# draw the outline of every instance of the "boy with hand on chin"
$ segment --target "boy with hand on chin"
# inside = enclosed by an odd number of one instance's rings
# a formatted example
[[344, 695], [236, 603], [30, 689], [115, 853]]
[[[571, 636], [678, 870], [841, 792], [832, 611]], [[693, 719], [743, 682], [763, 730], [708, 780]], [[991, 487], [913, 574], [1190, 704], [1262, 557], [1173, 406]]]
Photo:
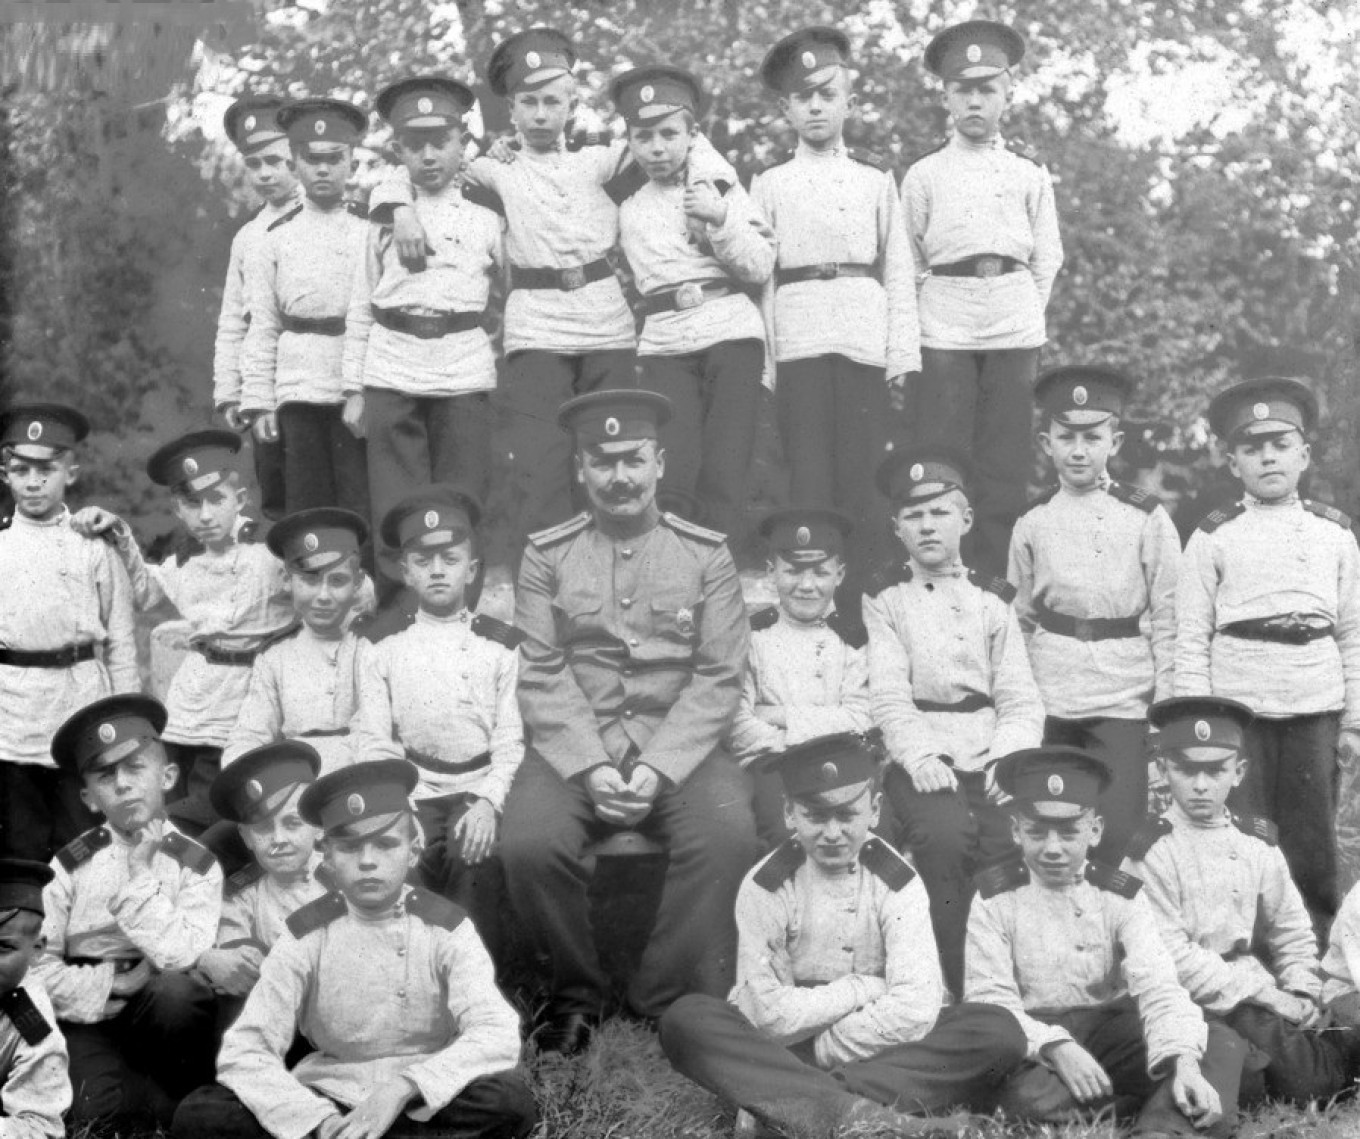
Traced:
[[80, 785], [82, 800], [107, 820], [64, 847], [55, 857], [55, 876], [44, 892], [46, 946], [36, 971], [46, 987], [68, 1042], [74, 1098], [72, 1122], [149, 1112], [167, 1124], [177, 1099], [212, 1075], [214, 994], [191, 968], [212, 945], [221, 912], [222, 873], [209, 851], [178, 831], [166, 817], [165, 798], [178, 776], [159, 737], [167, 722], [166, 709], [149, 696], [122, 695], [99, 700], [71, 716], [52, 738], [52, 755], [65, 774]]
[[1278, 846], [1278, 828], [1265, 819], [1231, 813], [1226, 806], [1230, 792], [1243, 781], [1249, 760], [1242, 750], [1252, 712], [1237, 701], [1207, 696], [1168, 699], [1151, 707], [1159, 760], [1173, 799], [1169, 810], [1142, 828], [1129, 846], [1125, 867], [1140, 878], [1176, 964], [1180, 981], [1206, 1013], [1219, 1018], [1264, 1054], [1265, 1064], [1252, 1089], [1244, 1079], [1243, 1100], [1264, 1094], [1300, 1104], [1329, 1099], [1345, 1087], [1360, 1056], [1360, 1033], [1329, 1026], [1323, 1008], [1317, 942], [1309, 915]]
[[684, 995], [663, 1014], [658, 1026], [662, 1047], [677, 1070], [780, 1134], [821, 1137], [841, 1127], [888, 1128], [893, 1135], [958, 1133], [964, 1120], [912, 1118], [969, 1104], [982, 1106], [1024, 1056], [1024, 1041], [1013, 1016], [999, 1008], [968, 1004], [942, 1005], [945, 996], [924, 888], [906, 861], [869, 831], [877, 823], [881, 804], [876, 753], [859, 733], [839, 733], [810, 740], [783, 752], [776, 762], [785, 792], [784, 819], [792, 836], [745, 877], [735, 904], [739, 943], [736, 985], [726, 1001], [710, 995]]
[[1101, 839], [1100, 794], [1110, 781], [1105, 765], [1092, 755], [1070, 747], [1048, 746], [1008, 754], [996, 764], [996, 782], [1012, 799], [1012, 829], [1021, 853], [981, 873], [968, 921], [966, 999], [1006, 1008], [1017, 1017], [1028, 1041], [1028, 1061], [1003, 1088], [1000, 1102], [1007, 1115], [1044, 1122], [1068, 1121], [1088, 1109], [1135, 1115], [1134, 1135], [1231, 1134], [1246, 1044], [1223, 1024], [1208, 1024], [1177, 979], [1176, 967], [1136, 878], [1087, 857]]
[[[405, 884], [420, 855], [419, 827], [408, 797], [419, 776], [405, 760], [362, 762], [323, 777], [307, 788], [298, 803], [303, 818], [324, 831], [323, 852], [337, 889], [291, 915], [286, 932], [265, 960], [240, 1017], [225, 1036], [218, 1064], [220, 1084], [199, 1090], [181, 1105], [171, 1134], [180, 1137], [356, 1139], [379, 1139], [400, 1119], [461, 1137], [495, 1139], [525, 1136], [537, 1121], [532, 1096], [515, 1067], [520, 1055], [518, 1016], [494, 985], [491, 961], [463, 911], [443, 898]], [[289, 1070], [284, 1059], [299, 1030], [316, 1049]]]

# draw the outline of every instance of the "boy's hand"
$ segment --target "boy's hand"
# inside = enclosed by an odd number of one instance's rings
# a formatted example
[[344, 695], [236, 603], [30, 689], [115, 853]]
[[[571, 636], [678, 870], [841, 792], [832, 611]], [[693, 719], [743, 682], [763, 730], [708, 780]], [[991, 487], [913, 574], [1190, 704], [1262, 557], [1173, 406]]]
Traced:
[[208, 980], [217, 992], [232, 996], [246, 996], [259, 978], [259, 969], [263, 956], [256, 948], [247, 946], [234, 949], [212, 949], [202, 955], [197, 962], [197, 968]]
[[110, 991], [112, 996], [116, 997], [125, 998], [142, 990], [149, 982], [153, 974], [150, 962], [142, 958], [133, 968], [121, 973], [116, 973]]
[[1360, 730], [1354, 729], [1342, 729], [1339, 734], [1337, 746], [1338, 759], [1343, 764], [1350, 766], [1360, 762]]
[[317, 1139], [333, 1139], [344, 1124], [346, 1118], [337, 1112], [327, 1117], [314, 1129], [313, 1134]]
[[448, 836], [449, 846], [456, 846], [464, 863], [468, 865], [476, 865], [484, 861], [490, 853], [496, 837], [497, 823], [495, 810], [489, 801], [478, 797], [454, 823]]
[[920, 372], [899, 373], [887, 379], [890, 407], [895, 412], [901, 413], [907, 410], [911, 400], [912, 391], [920, 377]]
[[98, 506], [89, 506], [81, 509], [70, 516], [69, 523], [71, 529], [80, 536], [87, 538], [96, 538], [122, 525], [121, 519], [114, 513]]
[[1086, 1050], [1074, 1041], [1068, 1039], [1043, 1050], [1044, 1054], [1055, 1072], [1076, 1100], [1081, 1103], [1088, 1103], [1110, 1096], [1113, 1090], [1110, 1078], [1098, 1061]]
[[364, 396], [359, 393], [353, 393], [346, 396], [342, 414], [342, 420], [347, 429], [358, 439], [364, 438], [365, 432], [364, 416], [365, 408]]
[[239, 403], [232, 402], [225, 404], [219, 409], [225, 423], [231, 430], [240, 431], [245, 429], [246, 423], [241, 413]]
[[513, 139], [505, 136], [500, 136], [493, 141], [486, 151], [486, 155], [496, 161], [507, 165], [515, 162], [518, 156], [518, 148]]
[[1192, 1122], [1196, 1129], [1203, 1130], [1210, 1127], [1222, 1118], [1222, 1104], [1217, 1092], [1203, 1076], [1198, 1062], [1191, 1058], [1182, 1056], [1177, 1058], [1173, 1075], [1172, 1090], [1174, 1100], [1179, 1110]]
[[427, 251], [433, 252], [428, 245], [425, 231], [413, 206], [407, 205], [398, 205], [393, 208], [392, 231], [394, 245], [401, 263], [409, 272], [421, 272], [425, 268]]
[[1251, 999], [1275, 1012], [1284, 1019], [1305, 1028], [1312, 1027], [1313, 1023], [1320, 1019], [1321, 1011], [1313, 1001], [1276, 989], [1271, 989], [1256, 995]]
[[153, 859], [160, 846], [164, 833], [164, 824], [161, 818], [153, 818], [134, 833], [132, 845], [128, 849], [127, 856], [130, 875], [134, 877], [150, 873]]
[[278, 441], [279, 437], [276, 412], [265, 412], [258, 415], [253, 421], [252, 430], [256, 440], [263, 443], [273, 443]]
[[917, 792], [921, 794], [956, 790], [958, 784], [957, 777], [951, 767], [939, 756], [932, 756], [925, 760], [916, 768], [908, 773]]
[[401, 1113], [420, 1092], [406, 1078], [398, 1077], [380, 1085], [366, 1098], [355, 1106], [333, 1133], [334, 1139], [379, 1139], [386, 1134]]
[[712, 183], [704, 180], [686, 184], [683, 197], [683, 208], [687, 216], [714, 226], [721, 226], [727, 218], [728, 205]]

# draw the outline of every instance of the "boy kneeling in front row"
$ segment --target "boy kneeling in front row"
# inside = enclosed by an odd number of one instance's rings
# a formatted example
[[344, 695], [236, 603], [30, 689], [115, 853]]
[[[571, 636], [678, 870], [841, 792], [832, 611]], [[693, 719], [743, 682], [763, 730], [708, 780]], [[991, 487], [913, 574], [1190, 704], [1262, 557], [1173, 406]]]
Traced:
[[659, 1026], [662, 1047], [676, 1069], [784, 1136], [821, 1136], [849, 1124], [890, 1127], [895, 1135], [958, 1130], [959, 1120], [914, 1119], [904, 1112], [937, 1113], [965, 1103], [980, 1107], [1023, 1058], [1026, 1044], [1013, 1015], [999, 1008], [969, 1004], [940, 1007], [945, 994], [924, 886], [908, 864], [886, 844], [870, 835], [881, 804], [876, 754], [857, 733], [839, 733], [787, 749], [777, 761], [785, 791], [785, 820], [793, 835], [745, 878], [735, 903], [739, 942], [736, 986], [727, 1002], [705, 995], [685, 995], [663, 1014]]
[[[422, 847], [409, 796], [418, 779], [415, 767], [403, 760], [354, 763], [310, 784], [298, 803], [302, 818], [323, 829], [325, 862], [339, 888], [295, 912], [287, 921], [288, 931], [267, 956], [240, 1017], [226, 1035], [218, 1061], [219, 1085], [199, 1089], [180, 1106], [172, 1132], [179, 1139], [248, 1137], [378, 1139], [403, 1115], [459, 1139], [506, 1139], [527, 1135], [537, 1118], [532, 1096], [515, 1068], [521, 1054], [518, 1017], [494, 984], [491, 960], [463, 910], [436, 895], [405, 885]], [[289, 1071], [284, 1060], [299, 1029], [316, 1049]]]

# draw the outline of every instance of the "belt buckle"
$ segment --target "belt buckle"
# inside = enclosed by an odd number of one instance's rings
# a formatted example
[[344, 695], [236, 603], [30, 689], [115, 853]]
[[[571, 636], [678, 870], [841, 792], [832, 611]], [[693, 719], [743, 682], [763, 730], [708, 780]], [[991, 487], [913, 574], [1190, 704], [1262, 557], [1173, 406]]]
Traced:
[[1094, 635], [1095, 629], [1092, 621], [1084, 618], [1074, 618], [1073, 625], [1073, 637], [1082, 642], [1089, 642], [1095, 639]]
[[976, 265], [977, 276], [983, 278], [993, 278], [1002, 275], [1003, 263], [1002, 257], [997, 256], [985, 255], [977, 258]]
[[674, 295], [674, 303], [676, 310], [682, 311], [692, 309], [704, 303], [705, 297], [702, 285], [696, 282], [689, 282], [679, 286]]
[[833, 262], [828, 262], [815, 266], [815, 279], [824, 281], [835, 280], [839, 275], [839, 263]]
[[565, 291], [575, 291], [584, 287], [587, 283], [584, 267], [577, 266], [560, 271], [560, 287]]

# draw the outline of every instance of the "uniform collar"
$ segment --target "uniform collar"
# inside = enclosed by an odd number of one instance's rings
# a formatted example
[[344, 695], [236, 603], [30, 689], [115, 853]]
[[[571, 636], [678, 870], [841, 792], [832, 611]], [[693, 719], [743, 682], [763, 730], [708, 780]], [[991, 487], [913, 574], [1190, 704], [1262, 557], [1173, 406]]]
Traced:
[[1182, 810], [1180, 806], [1173, 801], [1166, 813], [1166, 817], [1176, 826], [1185, 828], [1206, 830], [1221, 829], [1232, 825], [1231, 813], [1225, 808], [1218, 817], [1207, 822], [1202, 822], [1192, 818]]
[[834, 603], [822, 617], [810, 623], [806, 622], [795, 621], [780, 607], [780, 623], [791, 629], [800, 632], [816, 632], [827, 628], [829, 620], [836, 612]]
[[418, 608], [415, 615], [415, 623], [438, 628], [446, 628], [450, 626], [466, 626], [471, 618], [471, 613], [465, 605], [462, 609], [448, 617], [441, 617], [426, 611], [422, 608]]
[[795, 149], [797, 155], [813, 160], [825, 160], [845, 156], [847, 149], [843, 139], [834, 147], [824, 150], [817, 150], [807, 144], [800, 138]]
[[61, 509], [50, 518], [42, 520], [34, 519], [21, 512], [16, 506], [13, 512], [11, 524], [15, 526], [25, 526], [37, 529], [52, 528], [66, 524], [70, 516], [70, 508], [63, 503]]
[[983, 143], [977, 143], [967, 138], [956, 131], [953, 136], [951, 142], [959, 150], [971, 153], [985, 153], [1004, 148], [1004, 141], [999, 133]]
[[1281, 500], [1266, 501], [1249, 494], [1244, 493], [1242, 501], [1248, 508], [1264, 510], [1271, 510], [1298, 506], [1301, 502], [1301, 496], [1296, 492]]
[[947, 568], [936, 570], [925, 568], [909, 556], [908, 561], [913, 572], [913, 576], [928, 580], [956, 579], [966, 577], [969, 571], [967, 566], [960, 561], [955, 562]]

